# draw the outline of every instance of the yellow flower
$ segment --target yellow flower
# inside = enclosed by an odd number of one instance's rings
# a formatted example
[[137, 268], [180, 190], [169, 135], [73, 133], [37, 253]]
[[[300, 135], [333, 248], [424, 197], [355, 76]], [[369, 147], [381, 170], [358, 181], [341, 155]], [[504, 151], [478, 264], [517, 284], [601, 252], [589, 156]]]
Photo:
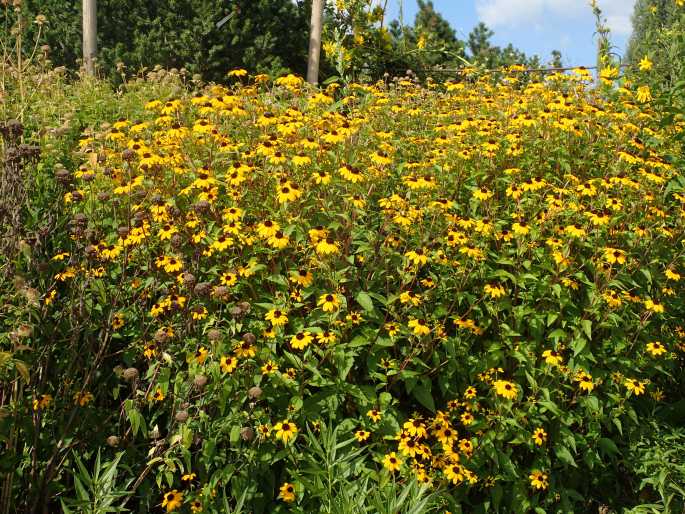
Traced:
[[575, 376], [575, 381], [579, 383], [579, 387], [584, 391], [589, 393], [594, 389], [595, 385], [592, 376], [587, 373], [581, 371]]
[[321, 307], [324, 312], [334, 312], [340, 308], [340, 302], [336, 294], [324, 294], [319, 297], [317, 305]]
[[649, 86], [645, 85], [646, 86], [640, 86], [637, 91], [636, 95], [636, 99], [640, 102], [647, 103], [645, 102], [649, 102], [653, 99], [652, 98], [651, 92]]
[[487, 283], [484, 287], [484, 292], [489, 295], [493, 299], [497, 299], [506, 295], [506, 292], [502, 285], [497, 284], [493, 285]]
[[304, 331], [292, 336], [290, 340], [290, 344], [292, 348], [298, 350], [302, 350], [308, 346], [313, 340], [311, 333], [307, 331]]
[[423, 336], [429, 334], [431, 330], [427, 323], [425, 319], [411, 319], [408, 323], [408, 327], [413, 330], [413, 333], [418, 336]]
[[451, 481], [454, 485], [458, 485], [462, 483], [466, 477], [465, 472], [464, 474], [465, 468], [460, 464], [456, 463], [452, 463], [444, 468], [443, 471], [447, 479]]
[[290, 483], [286, 482], [280, 487], [278, 498], [282, 500], [287, 503], [293, 502], [295, 499], [295, 492], [294, 485]]
[[645, 391], [645, 383], [634, 379], [627, 379], [624, 384], [628, 390], [637, 396], [642, 395]]
[[473, 193], [473, 197], [477, 199], [482, 201], [487, 200], [493, 197], [494, 193], [488, 189], [489, 188], [483, 186], [482, 188], [476, 189]]
[[[649, 59], [650, 58], [646, 56], [641, 59], [639, 63], [639, 67], [640, 71], [647, 71], [651, 70], [653, 66], [653, 62]], [[685, 0], [678, 0], [676, 1], [681, 1], [685, 2]]]
[[533, 433], [532, 438], [535, 444], [539, 446], [542, 446], [547, 440], [548, 435], [543, 428], [539, 427], [535, 429]]
[[229, 71], [227, 74], [228, 77], [243, 77], [248, 75], [248, 72], [244, 69], [243, 69], [237, 68], [239, 69], [234, 69]]
[[657, 357], [663, 354], [667, 351], [662, 343], [658, 341], [654, 342], [649, 342], [647, 345], [647, 350], [653, 357]]
[[665, 310], [663, 305], [650, 299], [649, 299], [644, 302], [646, 309], [655, 313], [664, 313]]
[[374, 422], [376, 422], [380, 421], [381, 417], [381, 412], [376, 409], [372, 409], [367, 412], [367, 416]]
[[554, 350], [546, 350], [542, 352], [542, 356], [547, 364], [554, 366], [560, 365], [564, 361], [560, 353]]
[[48, 407], [51, 403], [53, 399], [52, 395], [48, 394], [42, 394], [33, 400], [33, 409], [35, 410], [44, 409]]
[[506, 398], [512, 400], [516, 398], [518, 394], [518, 386], [510, 381], [500, 380], [494, 381], [495, 390], [496, 394]]
[[270, 321], [274, 327], [283, 326], [288, 322], [287, 312], [283, 311], [279, 309], [271, 309], [265, 316], [265, 320]]
[[164, 391], [159, 387], [157, 387], [155, 391], [150, 396], [150, 400], [160, 402], [164, 400], [165, 396]]
[[369, 431], [363, 430], [360, 429], [355, 432], [354, 435], [358, 442], [365, 442], [369, 438], [371, 434]]
[[397, 456], [395, 452], [392, 452], [384, 456], [383, 463], [384, 467], [390, 471], [394, 473], [395, 471], [399, 470], [402, 465], [403, 461], [399, 458]]
[[228, 356], [222, 356], [220, 360], [220, 368], [223, 373], [232, 373], [236, 368], [238, 364], [238, 361], [236, 357]]
[[183, 493], [176, 490], [172, 490], [164, 494], [162, 503], [162, 507], [165, 507], [167, 512], [171, 512], [181, 507], [183, 502]]
[[338, 243], [328, 236], [327, 238], [323, 238], [316, 244], [315, 249], [317, 254], [325, 256], [331, 255], [339, 253]]
[[681, 275], [673, 270], [674, 269], [668, 268], [670, 269], [666, 269], [665, 274], [668, 280], [676, 281], [680, 281]]
[[270, 220], [266, 220], [258, 224], [257, 228], [257, 232], [258, 236], [264, 239], [267, 239], [275, 235], [280, 229], [280, 225], [276, 222]]
[[281, 439], [285, 445], [286, 444], [297, 436], [298, 430], [296, 425], [292, 422], [288, 420], [285, 420], [274, 425], [273, 429], [276, 433], [276, 438]]
[[619, 264], [625, 264], [626, 260], [626, 255], [624, 251], [617, 249], [608, 247], [604, 249], [604, 254], [606, 261], [610, 264], [618, 263]]
[[428, 257], [424, 249], [421, 248], [416, 250], [411, 250], [405, 253], [405, 257], [407, 257], [410, 262], [415, 266], [420, 266], [425, 265], [428, 261]]
[[548, 485], [548, 475], [540, 471], [534, 470], [529, 476], [530, 481], [532, 487], [538, 490], [542, 490], [547, 489]]
[[295, 184], [289, 183], [291, 182], [287, 182], [280, 186], [278, 190], [277, 197], [279, 203], [293, 202], [294, 201], [301, 197], [302, 193], [301, 189]]

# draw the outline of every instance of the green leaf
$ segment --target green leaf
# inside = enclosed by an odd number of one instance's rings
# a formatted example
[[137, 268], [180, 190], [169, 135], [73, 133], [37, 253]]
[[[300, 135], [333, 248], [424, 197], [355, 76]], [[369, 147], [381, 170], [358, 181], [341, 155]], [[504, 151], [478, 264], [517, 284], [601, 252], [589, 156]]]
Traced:
[[575, 460], [568, 448], [564, 446], [559, 445], [555, 447], [555, 453], [559, 460], [565, 464], [575, 467], [577, 467]]
[[432, 412], [435, 412], [436, 408], [431, 392], [431, 383], [428, 379], [424, 379], [412, 389], [412, 393], [414, 396], [421, 404]]
[[364, 310], [371, 313], [374, 309], [373, 301], [372, 300], [368, 293], [362, 291], [357, 294], [355, 298], [357, 302]]
[[574, 357], [578, 355], [586, 348], [587, 344], [587, 340], [585, 339], [575, 339], [571, 344], [572, 349], [573, 347], [574, 353]]
[[584, 332], [588, 339], [588, 340], [592, 340], [592, 322], [589, 320], [582, 320], [581, 323], [582, 328]]
[[599, 446], [603, 454], [611, 456], [615, 455], [620, 454], [620, 452], [617, 446], [612, 439], [604, 438], [604, 437], [599, 439]]

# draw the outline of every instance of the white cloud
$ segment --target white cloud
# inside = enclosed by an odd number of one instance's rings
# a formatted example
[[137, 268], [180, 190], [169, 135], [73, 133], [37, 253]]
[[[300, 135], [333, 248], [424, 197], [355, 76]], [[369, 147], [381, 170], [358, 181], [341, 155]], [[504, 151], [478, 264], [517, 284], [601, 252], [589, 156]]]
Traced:
[[599, 0], [598, 3], [604, 14], [607, 20], [607, 24], [614, 33], [618, 35], [629, 35], [632, 30], [631, 17], [633, 10], [635, 0]]
[[[569, 21], [569, 23], [591, 14], [588, 0], [476, 0], [476, 10], [480, 19], [493, 28], [504, 27], [509, 28], [527, 26], [531, 27], [540, 23]], [[616, 35], [628, 35], [631, 30], [630, 18], [633, 10], [634, 0], [597, 0], [609, 27]]]

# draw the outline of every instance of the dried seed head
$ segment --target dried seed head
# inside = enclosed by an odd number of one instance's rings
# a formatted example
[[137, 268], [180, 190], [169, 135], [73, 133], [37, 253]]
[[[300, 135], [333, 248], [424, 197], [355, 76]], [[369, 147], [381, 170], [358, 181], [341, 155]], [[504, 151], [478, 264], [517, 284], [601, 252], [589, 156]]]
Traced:
[[240, 435], [244, 442], [245, 441], [251, 441], [254, 437], [254, 431], [252, 428], [248, 427], [242, 427], [240, 431]]
[[260, 398], [263, 392], [261, 388], [257, 386], [252, 386], [248, 391], [248, 397], [253, 400], [256, 400]]
[[207, 282], [199, 282], [194, 288], [194, 293], [199, 296], [205, 296], [210, 292], [211, 288], [211, 284]]
[[112, 447], [116, 447], [118, 446], [120, 442], [120, 438], [119, 437], [115, 435], [110, 435], [112, 436], [107, 437], [106, 441], [109, 446]]
[[194, 379], [193, 383], [196, 387], [201, 388], [202, 388], [206, 385], [208, 380], [206, 376], [202, 375], [197, 375]]
[[181, 276], [183, 282], [185, 286], [189, 287], [193, 287], [194, 286], [196, 282], [196, 278], [195, 277], [192, 273], [188, 272], [184, 272]]
[[175, 416], [175, 420], [180, 423], [184, 423], [188, 418], [189, 417], [189, 413], [185, 410], [180, 410]]
[[250, 332], [243, 334], [242, 339], [243, 341], [249, 344], [253, 344], [256, 342], [256, 338], [254, 334]]
[[222, 334], [220, 330], [216, 329], [212, 329], [208, 331], [207, 336], [209, 340], [209, 341], [214, 342], [221, 340], [222, 336]]
[[132, 381], [136, 379], [139, 375], [139, 373], [137, 369], [133, 367], [129, 367], [123, 371], [122, 376], [126, 381]]
[[169, 336], [167, 332], [166, 331], [162, 329], [158, 329], [155, 334], [154, 336], [154, 340], [158, 343], [162, 344], [167, 342], [169, 340]]

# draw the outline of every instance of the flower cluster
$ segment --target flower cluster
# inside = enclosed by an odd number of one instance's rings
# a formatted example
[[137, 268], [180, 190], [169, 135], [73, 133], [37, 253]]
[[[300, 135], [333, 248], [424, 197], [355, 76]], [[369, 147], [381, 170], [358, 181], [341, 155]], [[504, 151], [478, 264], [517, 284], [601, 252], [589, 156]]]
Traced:
[[[644, 91], [637, 87], [593, 88], [585, 70], [520, 82], [515, 74], [496, 83], [488, 79], [419, 85], [406, 81], [310, 91], [294, 76], [272, 83], [245, 80], [235, 87], [211, 86], [193, 96], [150, 100], [139, 119], [121, 119], [80, 141], [84, 160], [64, 198], [74, 213], [71, 244], [55, 255], [56, 280], [44, 301], [57, 306], [76, 287], [92, 291], [106, 330], [116, 334], [121, 368], [144, 369], [124, 394], [129, 424], [135, 411], [147, 421], [121, 433], [132, 440], [156, 426], [156, 437], [166, 441], [164, 462], [155, 468], [167, 512], [187, 503], [198, 513], [237, 472], [259, 484], [267, 498], [306, 502], [306, 492], [298, 484], [299, 461], [323, 421], [332, 420], [355, 438], [367, 463], [383, 473], [448, 486], [456, 498], [477, 499], [484, 489], [526, 486], [528, 507], [557, 501], [544, 493], [585, 466], [598, 466], [642, 410], [661, 400], [682, 368], [685, 332], [681, 326], [685, 191], [671, 157], [676, 150], [667, 131], [659, 126]], [[187, 488], [174, 473], [193, 469], [199, 478]], [[86, 409], [97, 400], [84, 390], [72, 398]], [[34, 401], [35, 409], [50, 409], [48, 392]]]

